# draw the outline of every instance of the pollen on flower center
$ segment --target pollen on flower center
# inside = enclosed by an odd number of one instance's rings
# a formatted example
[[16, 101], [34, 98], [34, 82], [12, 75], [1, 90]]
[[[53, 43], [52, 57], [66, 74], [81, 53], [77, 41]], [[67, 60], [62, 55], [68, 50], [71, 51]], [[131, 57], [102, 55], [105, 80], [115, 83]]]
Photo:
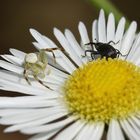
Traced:
[[129, 62], [123, 60], [115, 59], [98, 59], [98, 60], [90, 62], [84, 65], [80, 68], [73, 72], [73, 74], [66, 80], [63, 88], [64, 90], [64, 96], [65, 102], [69, 110], [69, 111], [83, 119], [85, 119], [89, 121], [103, 121], [107, 123], [111, 118], [121, 119], [125, 118], [140, 110], [140, 68]]

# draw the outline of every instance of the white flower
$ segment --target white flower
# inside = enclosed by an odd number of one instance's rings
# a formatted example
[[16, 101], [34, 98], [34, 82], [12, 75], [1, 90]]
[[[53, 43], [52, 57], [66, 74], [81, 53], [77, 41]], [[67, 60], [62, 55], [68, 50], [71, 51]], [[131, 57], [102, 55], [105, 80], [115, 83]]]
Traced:
[[[140, 99], [140, 90], [139, 86], [140, 82], [140, 76], [139, 71], [140, 59], [139, 55], [140, 51], [140, 34], [136, 34], [136, 30], [137, 26], [136, 22], [132, 22], [127, 31], [125, 33], [125, 18], [121, 18], [116, 29], [115, 26], [115, 20], [113, 14], [110, 14], [107, 21], [107, 26], [105, 21], [104, 10], [100, 11], [99, 19], [93, 22], [92, 31], [92, 42], [96, 42], [107, 43], [111, 40], [117, 44], [111, 44], [114, 48], [119, 50], [123, 56], [120, 55], [117, 59], [99, 59], [91, 61], [90, 55], [83, 57], [85, 53], [86, 44], [90, 42], [86, 28], [84, 24], [80, 22], [78, 27], [81, 38], [82, 45], [79, 44], [70, 30], [66, 29], [64, 34], [56, 28], [54, 30], [54, 34], [59, 42], [66, 52], [59, 50], [54, 51], [56, 62], [54, 64], [54, 59], [51, 53], [47, 52], [50, 71], [52, 71], [41, 81], [52, 89], [46, 88], [39, 83], [30, 75], [31, 85], [29, 85], [23, 76], [23, 70], [24, 72], [23, 64], [25, 60], [25, 53], [15, 49], [10, 49], [11, 55], [2, 55], [2, 57], [8, 61], [0, 60], [0, 66], [6, 70], [0, 70], [0, 89], [3, 90], [17, 92], [24, 95], [17, 97], [0, 97], [0, 124], [7, 125], [12, 125], [6, 129], [5, 132], [10, 132], [19, 131], [25, 134], [37, 134], [30, 140], [48, 140], [52, 139], [57, 140], [100, 140], [102, 137], [104, 132], [107, 130], [107, 140], [125, 140], [126, 135], [130, 140], [139, 140], [140, 136], [140, 107], [139, 103]], [[29, 30], [37, 42], [33, 42], [34, 45], [38, 50], [46, 48], [57, 48], [58, 46], [46, 36], [42, 35], [33, 29]], [[86, 49], [90, 49], [90, 44]], [[105, 125], [106, 123], [107, 129], [105, 129]]]

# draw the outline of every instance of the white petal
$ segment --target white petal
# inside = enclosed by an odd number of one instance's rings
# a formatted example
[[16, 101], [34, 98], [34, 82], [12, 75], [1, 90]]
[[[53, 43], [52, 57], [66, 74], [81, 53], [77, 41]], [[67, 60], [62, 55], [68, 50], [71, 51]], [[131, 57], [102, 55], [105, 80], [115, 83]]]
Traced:
[[[23, 70], [23, 68], [9, 63], [5, 61], [0, 60], [0, 66], [10, 71], [14, 72], [18, 74], [22, 74], [23, 75], [24, 68]], [[27, 81], [24, 80], [26, 79], [21, 76], [17, 75], [13, 73], [9, 73], [8, 75], [8, 72], [4, 71], [6, 72], [2, 71], [4, 72], [0, 72], [1, 73], [0, 77], [1, 77], [8, 80], [12, 80], [17, 79], [16, 82], [18, 82], [22, 83], [27, 84]], [[62, 81], [64, 80], [62, 77], [62, 80], [61, 79], [60, 76], [59, 78], [54, 75], [53, 77], [55, 77], [55, 80], [53, 78], [53, 81], [50, 77], [52, 76], [47, 75], [49, 76], [45, 76], [47, 77], [41, 81], [45, 81], [44, 80], [47, 82], [52, 82], [57, 84], [57, 80], [58, 80], [60, 83], [60, 80]], [[38, 85], [40, 86], [39, 82]], [[9, 78], [12, 77], [14, 78]], [[29, 77], [31, 77], [30, 75]], [[57, 79], [56, 81], [56, 77]], [[37, 82], [36, 83], [37, 85]]]
[[114, 40], [115, 34], [115, 19], [113, 14], [111, 14], [113, 13], [109, 14], [107, 26], [107, 42], [112, 41]]
[[34, 29], [30, 28], [32, 29], [29, 30], [31, 34], [41, 46], [46, 46], [45, 48], [51, 48], [48, 46], [45, 45], [47, 45], [45, 40], [44, 40], [42, 36], [39, 32]]
[[23, 68], [12, 64], [2, 60], [0, 60], [0, 67], [1, 67], [10, 71], [15, 72], [13, 73], [23, 74], [24, 69]]
[[91, 139], [92, 139], [95, 140], [93, 139], [100, 140], [101, 140], [103, 134], [104, 128], [104, 123], [97, 123], [95, 129], [93, 131], [93, 135], [92, 133]]
[[94, 132], [95, 127], [96, 126], [92, 124], [88, 124], [84, 126], [75, 139], [76, 140], [87, 140], [85, 139], [89, 140]]
[[48, 132], [56, 129], [60, 129], [64, 127], [66, 125], [74, 121], [76, 118], [68, 117], [70, 118], [68, 118], [64, 120], [62, 120], [58, 122], [44, 125], [38, 126], [31, 128], [22, 129], [21, 132], [27, 134], [33, 134], [37, 133]]
[[[43, 37], [40, 33], [33, 29], [30, 29], [30, 31], [34, 38], [39, 42], [38, 46], [35, 46], [39, 48], [37, 49], [45, 49], [47, 45], [47, 48], [58, 48], [55, 43], [48, 38], [49, 37], [44, 36]], [[56, 62], [70, 73], [74, 71], [72, 70], [75, 70], [75, 67], [74, 66], [70, 61], [61, 51], [57, 50], [54, 52], [56, 57]], [[48, 56], [50, 53], [48, 54], [47, 52]]]
[[65, 78], [69, 77], [67, 76], [69, 75], [65, 73], [52, 66], [49, 65], [49, 66], [51, 69], [51, 74], [54, 75]]
[[[20, 108], [17, 109], [9, 108], [7, 109], [0, 109], [0, 116], [2, 117], [6, 117], [14, 115], [25, 114], [30, 112], [31, 111], [37, 111], [41, 109], [33, 108], [29, 109], [31, 108], [28, 109], [28, 108], [23, 109], [25, 108], [20, 109]], [[62, 110], [61, 109], [65, 110], [63, 106], [54, 106], [56, 107], [51, 107], [48, 109], [47, 107], [46, 110], [52, 110], [50, 109], [54, 110], [58, 110], [56, 109], [60, 110], [58, 109]], [[40, 99], [39, 97], [38, 101]], [[36, 97], [38, 97], [37, 95]]]
[[126, 18], [122, 17], [119, 22], [116, 30], [115, 38], [114, 42], [116, 42], [116, 44], [119, 40], [119, 43], [114, 46], [116, 49], [120, 50], [121, 43], [123, 36], [125, 28], [125, 19]]
[[136, 123], [139, 128], [140, 126], [140, 119], [137, 117], [132, 116], [131, 118], [135, 123], [135, 125]]
[[64, 35], [63, 35], [61, 31], [56, 28], [54, 28], [54, 34], [57, 39], [61, 45], [62, 47], [63, 45], [63, 47], [67, 52], [68, 54], [75, 63], [79, 66], [83, 65], [82, 64], [81, 60], [80, 59], [76, 53], [75, 52], [73, 48], [70, 44], [66, 39]]
[[92, 26], [92, 41], [95, 42], [98, 40], [98, 21], [96, 20], [94, 20]]
[[130, 139], [135, 140], [139, 140], [139, 138], [140, 138], [130, 124], [125, 120], [122, 121], [122, 119], [120, 122], [123, 129], [126, 134], [129, 138]]
[[2, 57], [6, 60], [16, 65], [22, 66], [20, 65], [22, 65], [24, 61], [21, 59], [11, 55], [1, 55], [1, 57]]
[[84, 58], [81, 56], [84, 56], [84, 51], [80, 46], [74, 36], [70, 30], [66, 29], [65, 31], [65, 35], [67, 39], [77, 54], [83, 63], [86, 63], [88, 61], [85, 56]]
[[79, 22], [79, 23], [78, 27], [81, 38], [82, 44], [86, 44], [90, 42], [88, 34], [86, 27], [83, 22]]
[[[134, 40], [137, 27], [137, 26], [136, 22], [132, 22], [129, 28], [125, 34], [122, 42], [122, 46], [120, 50], [120, 51], [123, 55], [127, 55], [130, 50], [132, 46], [132, 44]], [[122, 56], [123, 60], [125, 57], [123, 58]]]
[[109, 128], [107, 136], [107, 140], [125, 140], [121, 129], [119, 124], [117, 120], [111, 120], [110, 125], [109, 123]]
[[40, 100], [36, 100], [32, 101], [28, 100], [24, 100], [24, 102], [21, 102], [22, 100], [21, 101], [19, 97], [15, 98], [5, 97], [1, 97], [0, 100], [0, 108], [27, 108], [27, 107], [29, 108], [42, 107], [55, 106], [60, 104], [58, 101], [54, 100], [50, 100], [46, 101], [44, 100], [45, 101]]
[[52, 121], [59, 119], [61, 119], [61, 117], [65, 117], [63, 116], [67, 115], [67, 113], [61, 112], [60, 113], [54, 114], [49, 115], [49, 114], [43, 118], [40, 118], [37, 120], [32, 119], [34, 120], [28, 120], [28, 122], [25, 122], [21, 124], [17, 124], [9, 127], [5, 129], [5, 132], [15, 132], [15, 131], [31, 127], [39, 126], [45, 124], [46, 124]]
[[74, 123], [66, 128], [58, 135], [53, 139], [56, 140], [64, 140], [64, 138], [67, 138], [67, 140], [71, 140], [77, 135], [80, 130], [84, 125], [84, 123], [80, 121], [78, 121]]
[[0, 79], [0, 89], [2, 90], [13, 91], [26, 94], [33, 95], [44, 95], [48, 92], [51, 92], [51, 90], [47, 88], [43, 87], [46, 89], [40, 89], [36, 87], [36, 88], [30, 85], [26, 84], [24, 85], [17, 82], [15, 82], [3, 79]]
[[127, 60], [132, 61], [130, 62], [135, 62], [135, 61], [137, 58], [138, 57], [139, 59], [139, 55], [137, 56], [137, 52], [139, 54], [138, 47], [139, 49], [140, 43], [140, 33], [138, 33], [135, 40], [131, 50], [127, 58]]
[[[47, 90], [45, 89], [47, 88], [43, 86], [37, 81], [33, 78], [28, 79], [31, 81], [31, 85], [29, 85], [23, 76], [20, 76], [16, 74], [12, 73], [11, 72], [2, 70], [1, 72], [0, 70], [0, 75], [1, 87], [2, 85], [5, 86], [5, 84], [8, 85], [6, 84], [10, 85], [10, 83], [13, 85], [18, 84], [16, 85], [20, 85], [20, 84], [24, 86], [25, 86], [28, 85], [26, 86], [36, 87], [36, 89], [39, 88], [42, 90], [43, 89]], [[57, 87], [61, 85], [62, 85], [64, 81], [64, 78], [61, 78], [54, 75], [55, 76], [48, 75], [43, 79], [41, 79], [42, 82], [53, 89], [59, 88]], [[8, 83], [6, 83], [4, 82], [8, 81]], [[25, 92], [24, 90], [22, 93]], [[22, 89], [17, 89], [20, 90]]]
[[138, 45], [137, 48], [133, 55], [133, 56], [130, 61], [137, 65], [139, 65], [140, 63], [140, 46], [139, 48], [140, 44], [139, 43], [139, 47]]
[[106, 43], [107, 42], [106, 37], [106, 26], [105, 19], [105, 15], [103, 10], [101, 10], [99, 15], [98, 24], [98, 38], [99, 36], [98, 41], [101, 42]]
[[[27, 123], [35, 121], [38, 121], [42, 119], [45, 119], [47, 117], [55, 115], [53, 114], [63, 113], [63, 115], [67, 113], [65, 110], [66, 109], [62, 109], [53, 107], [53, 108], [38, 109], [26, 110], [17, 114], [17, 113], [13, 115], [5, 116], [0, 119], [0, 124], [8, 125], [15, 124], [18, 124], [16, 125], [15, 126], [14, 128], [14, 126], [9, 128], [8, 130], [7, 128], [7, 132], [14, 131], [16, 129], [21, 127], [21, 129], [24, 125], [25, 124], [20, 124], [23, 123]], [[33, 126], [28, 126], [31, 127]], [[25, 125], [26, 126], [28, 124]]]
[[34, 136], [29, 139], [30, 140], [47, 140], [57, 133], [60, 129], [56, 129], [58, 130], [54, 130], [48, 133], [41, 133]]
[[19, 59], [24, 60], [26, 53], [23, 52], [16, 49], [12, 49], [11, 47], [10, 51], [12, 54], [18, 58], [21, 58]]
[[136, 132], [139, 137], [140, 137], [140, 130], [139, 126], [134, 122], [136, 121], [134, 121], [130, 118], [128, 118], [128, 121], [133, 128]]

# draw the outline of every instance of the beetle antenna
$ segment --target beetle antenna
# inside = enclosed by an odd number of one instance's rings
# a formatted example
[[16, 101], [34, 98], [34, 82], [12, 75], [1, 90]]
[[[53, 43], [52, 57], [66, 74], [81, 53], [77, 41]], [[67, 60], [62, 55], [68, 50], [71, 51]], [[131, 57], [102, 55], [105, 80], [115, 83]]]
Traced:
[[116, 42], [112, 41], [110, 41], [106, 44], [111, 44], [111, 43], [115, 45], [119, 43], [120, 41], [120, 40]]
[[91, 42], [88, 43], [84, 45], [95, 45], [97, 43]]

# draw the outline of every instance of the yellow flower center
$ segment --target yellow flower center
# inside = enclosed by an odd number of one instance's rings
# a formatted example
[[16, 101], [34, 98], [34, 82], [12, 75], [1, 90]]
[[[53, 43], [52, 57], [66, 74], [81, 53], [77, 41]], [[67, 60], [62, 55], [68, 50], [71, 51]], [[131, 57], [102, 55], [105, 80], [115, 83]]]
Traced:
[[122, 119], [127, 117], [139, 111], [140, 111], [140, 68], [129, 62], [123, 60], [115, 59], [98, 59], [95, 61], [89, 62], [81, 67], [75, 71], [73, 73], [65, 82], [63, 89], [64, 89], [64, 96], [65, 102], [70, 112], [76, 115], [82, 119], [85, 119], [89, 121], [102, 121], [107, 123], [113, 118], [118, 119]]

